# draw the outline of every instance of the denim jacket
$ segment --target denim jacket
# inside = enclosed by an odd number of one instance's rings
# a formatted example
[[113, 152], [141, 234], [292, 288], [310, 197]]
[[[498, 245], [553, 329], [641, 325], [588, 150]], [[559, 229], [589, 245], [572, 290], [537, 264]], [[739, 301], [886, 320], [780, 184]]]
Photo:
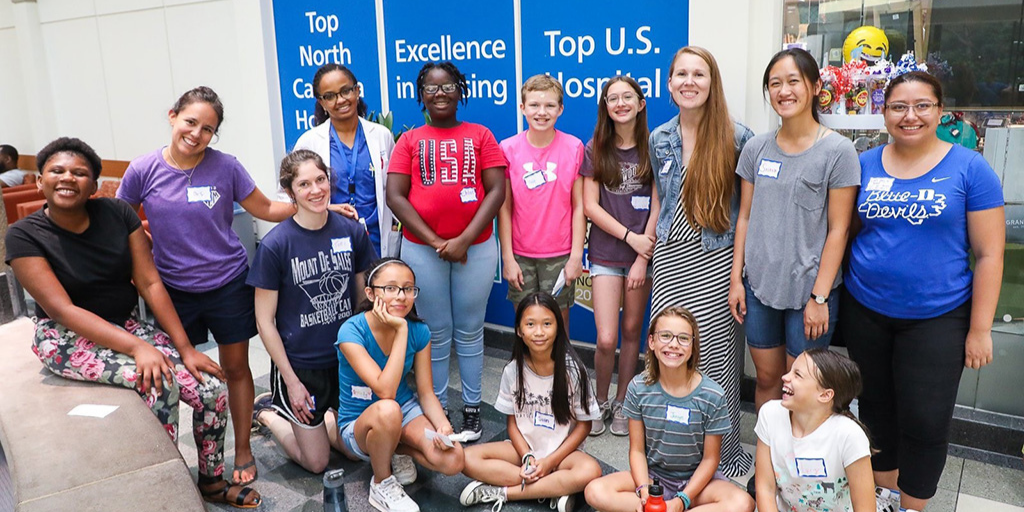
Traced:
[[[660, 206], [656, 229], [658, 244], [667, 241], [670, 229], [681, 191], [681, 178], [682, 142], [678, 128], [679, 122], [678, 117], [674, 117], [651, 132], [649, 140], [649, 150]], [[707, 228], [701, 228], [701, 243], [704, 253], [732, 245], [734, 241], [735, 226], [738, 215], [740, 196], [740, 185], [738, 176], [731, 201], [730, 226], [726, 232], [719, 233]], [[735, 149], [738, 156], [746, 142], [754, 136], [753, 132], [741, 123], [734, 121], [735, 135]]]

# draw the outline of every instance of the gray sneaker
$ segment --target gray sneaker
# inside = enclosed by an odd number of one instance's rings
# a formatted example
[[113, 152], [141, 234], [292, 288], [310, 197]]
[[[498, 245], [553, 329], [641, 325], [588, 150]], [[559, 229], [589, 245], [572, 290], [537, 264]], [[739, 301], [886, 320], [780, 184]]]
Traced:
[[508, 501], [505, 488], [486, 484], [482, 482], [474, 480], [464, 488], [460, 496], [460, 503], [464, 506], [468, 506], [483, 503], [492, 503], [492, 512], [499, 512], [504, 504]]
[[403, 486], [412, 484], [416, 481], [418, 474], [414, 461], [410, 455], [394, 454], [392, 457], [392, 473]]
[[600, 413], [599, 418], [592, 421], [591, 430], [589, 434], [591, 436], [598, 436], [604, 433], [606, 429], [605, 420], [610, 416], [612, 401], [610, 400], [599, 404], [599, 411]]
[[612, 406], [612, 420], [610, 428], [612, 434], [618, 436], [628, 436], [629, 432], [629, 420], [623, 411], [623, 403], [616, 401]]

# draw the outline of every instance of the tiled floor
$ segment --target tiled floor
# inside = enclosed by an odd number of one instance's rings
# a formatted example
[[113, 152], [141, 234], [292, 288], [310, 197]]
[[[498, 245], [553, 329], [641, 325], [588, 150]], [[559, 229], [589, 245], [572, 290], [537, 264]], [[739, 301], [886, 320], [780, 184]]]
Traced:
[[[1024, 472], [951, 456], [947, 461], [937, 494], [929, 503], [926, 512], [1024, 512]], [[320, 476], [310, 474], [287, 460], [268, 436], [254, 435], [252, 443], [260, 468], [260, 480], [254, 485], [263, 495], [266, 504], [260, 510], [271, 511], [322, 511], [322, 488]], [[448, 477], [421, 470], [419, 480], [407, 489], [424, 511], [459, 510], [458, 493], [468, 480], [464, 476]], [[370, 475], [368, 465], [349, 462], [335, 453], [329, 466], [346, 468], [346, 492], [351, 512], [370, 510], [365, 500], [367, 482]], [[606, 471], [627, 468], [627, 439], [606, 433], [600, 437], [587, 439], [586, 450], [604, 463]], [[493, 402], [507, 354], [488, 348], [484, 376], [484, 401]], [[258, 338], [254, 338], [250, 348], [250, 358], [258, 393], [268, 387], [269, 358]], [[484, 438], [500, 436], [504, 420], [493, 408], [486, 407], [484, 411]], [[742, 416], [742, 439], [747, 449], [753, 451], [755, 416], [746, 412]], [[186, 461], [191, 464], [194, 473], [195, 449], [188, 436], [182, 436], [180, 447]], [[549, 510], [547, 505], [533, 503], [507, 507], [502, 510]], [[456, 389], [450, 395], [453, 409], [460, 403]], [[459, 383], [453, 358], [452, 385], [457, 388]], [[233, 441], [229, 438], [227, 460], [233, 459]], [[217, 355], [213, 344], [204, 347], [211, 356]], [[188, 421], [190, 414], [181, 414], [182, 422]], [[745, 484], [748, 477], [738, 478], [739, 484]], [[182, 424], [181, 431], [187, 432], [190, 426]], [[231, 510], [227, 508], [210, 507], [211, 510]]]
[[[1024, 512], [1024, 472], [950, 456], [939, 484], [939, 490], [926, 508], [926, 512]], [[259, 464], [260, 478], [254, 485], [264, 498], [263, 511], [318, 512], [323, 510], [321, 477], [307, 472], [286, 459], [269, 436], [254, 434], [251, 443]], [[459, 511], [458, 494], [468, 480], [463, 476], [447, 477], [421, 470], [419, 480], [407, 489], [424, 511]], [[329, 467], [346, 469], [346, 490], [350, 512], [371, 511], [366, 501], [367, 484], [370, 474], [368, 464], [350, 462], [334, 453]], [[586, 440], [586, 451], [602, 461], [605, 471], [627, 468], [627, 438], [607, 434]], [[507, 354], [488, 348], [484, 374], [484, 402], [493, 402]], [[250, 345], [250, 358], [258, 393], [268, 388], [269, 357], [257, 337]], [[484, 439], [501, 439], [505, 419], [491, 407], [484, 406]], [[755, 416], [745, 411], [742, 415], [741, 437], [747, 450], [753, 450]], [[182, 435], [179, 448], [195, 474], [196, 450], [190, 435]], [[547, 504], [521, 503], [504, 507], [505, 511], [549, 510]], [[10, 490], [9, 485], [0, 485], [0, 512], [11, 510], [10, 496], [3, 495]], [[191, 414], [182, 412], [180, 431], [189, 432]], [[449, 390], [452, 409], [461, 405], [457, 390]], [[227, 462], [233, 461], [233, 435], [229, 429]], [[0, 453], [0, 484], [4, 483], [8, 470]], [[216, 358], [216, 346], [210, 344], [200, 347]], [[459, 383], [453, 362], [452, 384], [457, 388]], [[227, 507], [208, 506], [210, 510], [234, 510]], [[739, 484], [745, 484], [748, 477], [737, 479]], [[576, 510], [590, 510], [581, 503]], [[473, 509], [485, 510], [482, 505]]]

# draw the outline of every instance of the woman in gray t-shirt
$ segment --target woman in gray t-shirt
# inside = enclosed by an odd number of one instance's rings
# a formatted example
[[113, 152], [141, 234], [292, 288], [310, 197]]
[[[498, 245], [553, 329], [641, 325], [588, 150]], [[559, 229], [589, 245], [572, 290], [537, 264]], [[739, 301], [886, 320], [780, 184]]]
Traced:
[[744, 146], [736, 171], [741, 178], [741, 203], [737, 224], [729, 299], [730, 310], [738, 322], [745, 323], [747, 340], [757, 373], [756, 406], [782, 396], [781, 377], [800, 353], [810, 348], [828, 346], [837, 318], [838, 298], [831, 291], [842, 282], [840, 270], [860, 174], [858, 156], [851, 141], [819, 124], [816, 103], [822, 85], [816, 61], [805, 50], [793, 49], [777, 52], [766, 68], [762, 84], [774, 109], [782, 119], [782, 126], [777, 131], [756, 136]]

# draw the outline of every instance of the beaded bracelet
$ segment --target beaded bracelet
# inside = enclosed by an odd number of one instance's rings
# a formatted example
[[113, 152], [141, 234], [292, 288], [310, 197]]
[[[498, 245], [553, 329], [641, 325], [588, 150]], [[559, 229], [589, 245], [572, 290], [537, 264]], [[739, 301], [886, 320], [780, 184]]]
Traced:
[[691, 505], [691, 500], [689, 496], [683, 491], [679, 491], [675, 496], [678, 497], [683, 501], [683, 511], [688, 510]]

